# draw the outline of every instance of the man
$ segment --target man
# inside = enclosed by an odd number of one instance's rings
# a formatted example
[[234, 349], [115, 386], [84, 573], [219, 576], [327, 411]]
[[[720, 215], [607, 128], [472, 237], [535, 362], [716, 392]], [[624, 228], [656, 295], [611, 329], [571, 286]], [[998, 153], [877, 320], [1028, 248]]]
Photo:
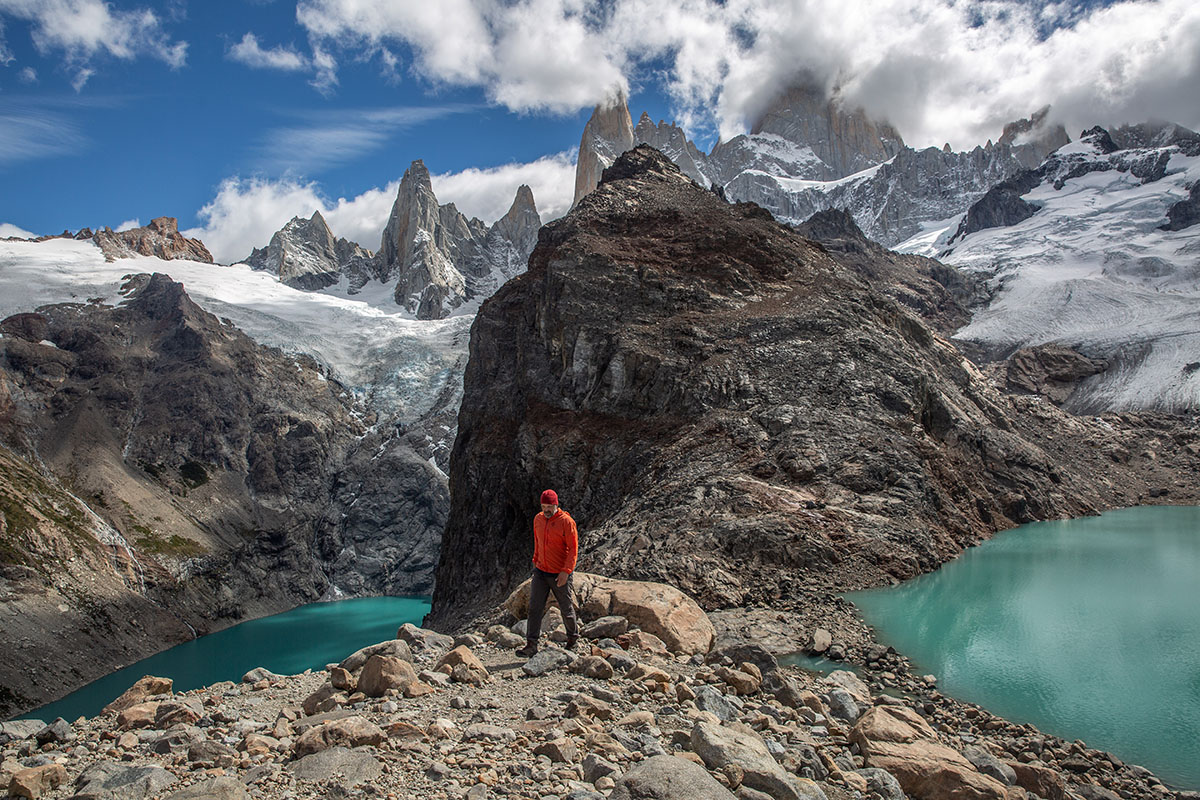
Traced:
[[527, 645], [516, 652], [519, 657], [530, 657], [537, 652], [542, 619], [548, 595], [552, 590], [562, 612], [567, 634], [566, 649], [573, 649], [577, 640], [577, 624], [573, 600], [572, 574], [576, 565], [578, 549], [578, 538], [576, 524], [569, 514], [558, 507], [558, 497], [554, 490], [545, 490], [541, 496], [541, 512], [534, 517], [534, 542], [533, 567], [530, 586]]

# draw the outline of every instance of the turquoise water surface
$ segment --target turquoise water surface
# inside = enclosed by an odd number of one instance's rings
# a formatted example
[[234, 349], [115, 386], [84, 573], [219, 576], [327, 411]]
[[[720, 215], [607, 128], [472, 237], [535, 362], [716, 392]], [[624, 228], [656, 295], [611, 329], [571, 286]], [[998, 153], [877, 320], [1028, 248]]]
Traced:
[[1112, 752], [1127, 762], [1142, 764], [1176, 787], [1200, 790], [1200, 507], [1139, 507], [1110, 512], [1099, 517], [1031, 524], [1001, 533], [934, 572], [893, 588], [848, 594], [882, 638], [938, 677], [941, 691], [978, 704], [1013, 721], [1033, 723], [1042, 731]]
[[279, 674], [293, 674], [339, 661], [364, 646], [394, 638], [398, 627], [407, 621], [418, 625], [430, 608], [430, 598], [377, 597], [310, 604], [276, 615], [249, 621], [179, 645], [110, 674], [54, 702], [22, 716], [50, 721], [60, 716], [70, 721], [82, 716], [91, 717], [146, 674], [173, 678], [175, 691], [184, 691], [226, 680], [238, 682], [245, 673], [259, 665]]

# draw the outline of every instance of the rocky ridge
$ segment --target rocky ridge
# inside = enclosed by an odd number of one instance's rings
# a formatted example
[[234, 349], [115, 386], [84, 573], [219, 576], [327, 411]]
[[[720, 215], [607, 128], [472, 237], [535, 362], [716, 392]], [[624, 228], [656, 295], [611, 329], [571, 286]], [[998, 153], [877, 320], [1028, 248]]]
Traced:
[[954, 152], [948, 147], [913, 150], [887, 122], [872, 121], [863, 111], [847, 108], [814, 87], [799, 85], [781, 94], [752, 126], [752, 132], [715, 145], [708, 155], [700, 151], [676, 125], [660, 122], [657, 126], [643, 114], [628, 145], [624, 127], [616, 123], [629, 117], [622, 100], [617, 106], [597, 107], [585, 130], [577, 174], [576, 203], [582, 187], [598, 183], [597, 163], [608, 163], [633, 144], [649, 144], [667, 154], [689, 177], [704, 186], [717, 186], [729, 200], [755, 202], [786, 223], [799, 224], [821, 210], [846, 209], [870, 238], [890, 247], [920, 232], [924, 225], [960, 214], [996, 184], [1016, 172], [1039, 165], [1048, 153], [1070, 141], [1064, 129], [1048, 122], [1048, 108], [1006, 126], [998, 141], [966, 152]]
[[[1081, 515], [1140, 502], [1190, 502], [1196, 498], [1200, 430], [1193, 419], [1150, 415], [1070, 416], [1036, 397], [1005, 395], [919, 318], [863, 279], [862, 267], [780, 225], [752, 204], [729, 205], [693, 183], [662, 155], [643, 145], [606, 169], [604, 181], [566, 217], [543, 228], [528, 270], [485, 303], [476, 318], [450, 475], [451, 505], [430, 620], [446, 626], [470, 617], [511, 589], [529, 569], [528, 510], [544, 486], [554, 486], [585, 534], [581, 568], [613, 575], [673, 583], [711, 609], [806, 596], [830, 598], [839, 591], [888, 583], [928, 571], [995, 531], [1026, 521]], [[897, 273], [913, 267], [898, 260], [886, 269]]]
[[295, 288], [317, 290], [338, 283], [343, 274], [350, 276], [350, 285], [361, 285], [369, 273], [369, 264], [374, 254], [343, 238], [335, 238], [319, 211], [314, 211], [310, 219], [295, 217], [273, 235], [269, 245], [264, 248], [255, 248], [245, 262], [255, 269], [262, 269], [278, 275], [283, 282]]
[[[0, 489], [4, 545], [0, 550], [0, 647], [7, 653], [0, 668], [0, 714], [35, 706], [167, 646], [254, 616], [275, 613], [338, 591], [395, 594], [428, 593], [444, 515], [445, 487], [443, 476], [393, 430], [372, 428], [374, 418], [311, 360], [257, 345], [236, 329], [194, 305], [179, 285], [163, 275], [133, 275], [120, 305], [62, 304], [7, 318], [0, 325]], [[66, 655], [50, 663], [44, 654], [72, 641]]]
[[122, 231], [113, 231], [109, 226], [96, 231], [85, 227], [73, 235], [69, 230], [57, 235], [37, 237], [32, 241], [42, 241], [58, 238], [89, 240], [102, 250], [107, 261], [139, 255], [156, 257], [167, 261], [181, 259], [213, 264], [213, 256], [201, 240], [184, 237], [178, 230], [177, 218], [163, 216], [153, 219], [149, 225]]
[[[1111, 800], [1115, 798], [1195, 799], [1196, 793], [1173, 792], [1148, 771], [1078, 742], [1069, 743], [943, 696], [933, 676], [916, 676], [905, 659], [876, 646], [858, 675], [845, 669], [824, 676], [780, 665], [772, 653], [756, 644], [724, 637], [703, 654], [676, 653], [620, 615], [586, 620], [583, 647], [573, 653], [549, 643], [528, 662], [513, 658], [510, 647], [523, 642], [522, 619], [447, 636], [404, 624], [394, 640], [364, 648], [323, 670], [285, 677], [254, 669], [241, 680], [175, 693], [169, 680], [145, 677], [93, 719], [17, 722], [0, 724], [0, 782], [14, 796], [34, 798], [260, 798], [275, 800], [300, 796], [434, 798], [532, 797], [579, 800], [695, 800], [904, 800]], [[811, 648], [826, 649], [828, 632], [817, 628], [808, 639]], [[550, 611], [551, 640], [562, 641], [561, 619]]]

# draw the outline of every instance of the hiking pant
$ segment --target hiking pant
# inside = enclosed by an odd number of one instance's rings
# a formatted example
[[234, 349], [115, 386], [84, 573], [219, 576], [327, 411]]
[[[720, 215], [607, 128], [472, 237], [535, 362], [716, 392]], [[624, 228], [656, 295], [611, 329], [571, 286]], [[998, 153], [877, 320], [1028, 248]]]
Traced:
[[574, 639], [577, 635], [577, 623], [573, 600], [573, 573], [569, 575], [566, 584], [561, 587], [557, 585], [558, 573], [543, 571], [534, 567], [531, 577], [527, 637], [528, 644], [536, 646], [539, 636], [546, 603], [549, 593], [553, 592], [563, 616], [566, 632], [569, 639]]

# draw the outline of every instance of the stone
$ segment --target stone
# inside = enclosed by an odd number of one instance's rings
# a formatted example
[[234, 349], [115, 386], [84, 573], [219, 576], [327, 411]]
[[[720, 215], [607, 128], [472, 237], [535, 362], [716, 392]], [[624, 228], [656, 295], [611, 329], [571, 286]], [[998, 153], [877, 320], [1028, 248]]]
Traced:
[[[695, 601], [676, 588], [665, 584], [637, 581], [624, 581], [576, 571], [573, 580], [577, 610], [581, 617], [594, 619], [607, 616], [623, 616], [631, 624], [662, 641], [671, 652], [706, 653], [712, 645], [714, 630], [707, 616]], [[517, 619], [527, 617], [529, 583], [527, 579], [506, 599], [505, 606]]]
[[1007, 794], [1005, 785], [977, 771], [961, 753], [940, 743], [926, 721], [909, 708], [901, 706], [880, 705], [867, 711], [850, 732], [850, 740], [858, 746], [867, 766], [882, 769], [894, 776], [906, 794], [930, 800], [1005, 800]]
[[761, 676], [755, 676], [741, 670], [722, 666], [717, 669], [716, 674], [726, 683], [735, 689], [738, 695], [748, 695], [758, 692], [761, 687], [762, 681]]
[[275, 738], [255, 733], [248, 733], [238, 746], [238, 750], [243, 752], [252, 757], [262, 755], [267, 755], [277, 748], [279, 741]]
[[972, 764], [980, 772], [993, 778], [1008, 786], [1016, 785], [1017, 781], [1014, 769], [1006, 765], [990, 752], [979, 746], [968, 746], [963, 748], [962, 753]]
[[474, 741], [478, 740], [503, 743], [514, 742], [517, 737], [516, 732], [509, 728], [486, 723], [474, 723], [465, 729], [463, 735], [463, 741]]
[[38, 731], [45, 727], [46, 723], [41, 720], [12, 720], [5, 722], [0, 722], [0, 735], [8, 736], [15, 740], [19, 740], [31, 737]]
[[229, 768], [234, 765], [238, 758], [237, 751], [232, 747], [224, 743], [213, 740], [204, 740], [190, 745], [187, 752], [187, 760], [191, 763], [201, 766]]
[[157, 701], [150, 701], [127, 707], [118, 714], [117, 723], [119, 729], [124, 730], [143, 728], [149, 727], [154, 724], [158, 709], [161, 703]]
[[398, 638], [362, 648], [349, 656], [336, 666], [354, 674], [362, 669], [370, 658], [376, 655], [390, 657], [410, 662], [413, 660], [410, 643], [402, 639]]
[[633, 649], [640, 649], [652, 653], [666, 656], [670, 651], [669, 646], [660, 638], [646, 631], [637, 630], [624, 635], [628, 637], [630, 647]]
[[615, 714], [612, 705], [599, 699], [580, 694], [569, 702], [566, 711], [567, 718], [582, 717], [603, 720], [611, 720]]
[[723, 722], [730, 722], [737, 718], [737, 711], [726, 697], [719, 691], [711, 686], [706, 685], [697, 688], [695, 702], [698, 709], [715, 714]]
[[866, 784], [866, 791], [883, 800], [907, 800], [905, 793], [896, 778], [886, 771], [878, 768], [864, 768], [853, 771], [864, 779]]
[[554, 647], [550, 647], [539, 651], [522, 665], [522, 672], [526, 675], [532, 677], [538, 677], [570, 664], [576, 659], [575, 655], [567, 651]]
[[584, 625], [580, 631], [580, 635], [589, 639], [614, 638], [626, 632], [629, 627], [629, 620], [622, 616], [615, 616], [611, 615], [598, 618]]
[[100, 714], [112, 714], [123, 711], [133, 705], [145, 702], [146, 698], [155, 697], [159, 694], [170, 694], [176, 682], [169, 678], [157, 678], [153, 675], [144, 675], [117, 698], [103, 708]]
[[165, 796], [162, 800], [251, 800], [251, 796], [241, 781], [234, 777], [221, 776], [209, 779], [177, 791]]
[[245, 684], [255, 684], [264, 681], [276, 682], [283, 677], [263, 667], [257, 667], [245, 673], [242, 677], [241, 682]]
[[458, 682], [465, 682], [480, 685], [490, 677], [489, 673], [482, 663], [467, 646], [461, 645], [452, 649], [440, 658], [437, 663], [435, 669], [450, 666], [452, 679]]
[[386, 735], [382, 729], [360, 716], [350, 716], [310, 728], [298, 737], [293, 746], [293, 750], [298, 757], [316, 753], [335, 746], [340, 746], [352, 748], [367, 745], [381, 745], [386, 739]]
[[827, 675], [823, 682], [842, 689], [849, 693], [859, 706], [872, 706], [872, 696], [869, 688], [854, 672], [847, 670], [835, 670]]
[[53, 763], [22, 770], [13, 775], [9, 783], [8, 790], [9, 796], [28, 798], [35, 800], [54, 790], [67, 779], [67, 771], [61, 764]]
[[354, 750], [341, 746], [336, 746], [302, 757], [288, 767], [297, 779], [316, 782], [321, 781], [334, 780], [340, 785], [349, 787], [372, 782], [382, 774], [382, 766], [380, 760], [369, 753]]
[[825, 703], [834, 717], [849, 724], [853, 724], [862, 713], [854, 698], [849, 692], [841, 688], [836, 688], [829, 691], [825, 696]]
[[394, 656], [376, 655], [369, 656], [363, 667], [358, 679], [358, 690], [370, 697], [381, 697], [391, 690], [403, 691], [407, 687], [417, 681], [416, 671], [409, 661]]
[[1069, 797], [1065, 781], [1059, 773], [1049, 767], [1009, 760], [1001, 763], [1013, 770], [1016, 785], [1046, 800], [1065, 800]]
[[206, 734], [197, 727], [185, 724], [174, 725], [151, 743], [151, 748], [154, 752], [162, 754], [169, 754], [182, 751], [187, 751], [192, 745], [206, 740]]
[[344, 701], [345, 695], [340, 693], [331, 683], [327, 682], [302, 701], [302, 709], [306, 715], [310, 716], [332, 710], [340, 705], [339, 698]]
[[573, 763], [578, 758], [578, 748], [570, 738], [564, 736], [538, 744], [533, 751], [535, 755], [544, 755], [550, 758], [552, 762], [567, 763]]
[[608, 800], [736, 800], [735, 795], [715, 780], [704, 767], [684, 758], [667, 755], [648, 758], [628, 771], [617, 780]]
[[577, 658], [570, 666], [570, 672], [594, 679], [606, 680], [612, 678], [615, 673], [613, 665], [607, 660], [601, 656], [595, 655], [588, 655]]
[[160, 794], [178, 779], [160, 766], [129, 766], [112, 762], [100, 762], [87, 767], [74, 782], [74, 795], [81, 800], [142, 800]]
[[777, 763], [760, 736], [750, 728], [737, 724], [726, 726], [700, 722], [693, 727], [690, 738], [691, 750], [702, 758], [708, 769], [719, 770], [732, 763], [743, 769], [743, 785], [765, 792], [778, 800], [809, 800], [814, 795], [809, 789]]
[[600, 777], [611, 777], [620, 775], [621, 770], [617, 765], [593, 753], [585, 756], [582, 765], [584, 780], [594, 784]]
[[809, 653], [820, 654], [826, 652], [832, 644], [832, 634], [827, 630], [823, 628], [816, 628], [812, 635], [812, 641], [809, 647]]
[[356, 690], [357, 686], [357, 681], [351, 673], [343, 668], [339, 667], [335, 667], [330, 670], [330, 683], [336, 690], [347, 692], [352, 692]]
[[54, 744], [64, 744], [74, 740], [76, 735], [71, 725], [60, 717], [53, 722], [45, 726], [34, 735], [34, 739], [39, 745]]
[[671, 676], [663, 670], [652, 665], [639, 663], [627, 673], [627, 677], [631, 680], [640, 682], [663, 683], [668, 683], [672, 682]]
[[655, 721], [655, 717], [653, 712], [646, 710], [637, 710], [627, 714], [617, 721], [617, 725], [621, 727], [644, 727], [654, 725]]
[[154, 726], [164, 730], [176, 724], [193, 725], [204, 715], [198, 701], [190, 700], [185, 702], [167, 701], [160, 704], [155, 713]]

